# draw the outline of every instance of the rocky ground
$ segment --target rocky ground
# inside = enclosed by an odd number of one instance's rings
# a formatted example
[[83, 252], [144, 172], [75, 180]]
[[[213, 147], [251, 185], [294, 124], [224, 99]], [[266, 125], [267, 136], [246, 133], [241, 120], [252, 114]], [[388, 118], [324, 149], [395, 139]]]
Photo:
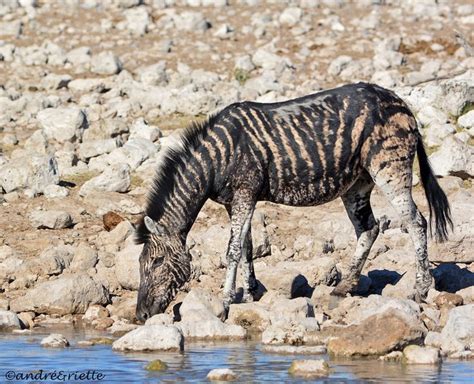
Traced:
[[[472, 180], [474, 176], [474, 57], [473, 40], [474, 6], [468, 1], [304, 1], [148, 0], [69, 1], [2, 0], [0, 10], [0, 329], [31, 329], [41, 324], [70, 322], [109, 331], [114, 336], [131, 331], [112, 345], [115, 350], [182, 349], [186, 340], [259, 337], [267, 348], [287, 353], [325, 351], [344, 356], [375, 355], [412, 362], [439, 363], [439, 355], [460, 358], [474, 357], [474, 202]], [[225, 269], [223, 264], [228, 226], [224, 208], [208, 202], [198, 217], [188, 240], [196, 278], [169, 308], [168, 314], [155, 316], [142, 327], [134, 323], [140, 247], [133, 244], [133, 225], [142, 212], [149, 184], [160, 160], [161, 149], [175, 142], [180, 128], [237, 100], [275, 101], [300, 96], [340, 84], [361, 80], [374, 82], [396, 91], [411, 106], [418, 119], [434, 170], [451, 202], [455, 229], [447, 244], [430, 243], [429, 249], [435, 283], [425, 303], [419, 305], [409, 299], [414, 283], [414, 254], [410, 240], [380, 192], [373, 192], [373, 206], [385, 229], [374, 246], [361, 278], [358, 295], [337, 301], [328, 294], [343, 274], [355, 245], [355, 234], [339, 200], [316, 208], [293, 208], [260, 203], [254, 218], [253, 229], [256, 272], [263, 294], [258, 303], [232, 305], [228, 320], [222, 324], [220, 294]], [[417, 203], [428, 216], [424, 193], [415, 179], [414, 195]], [[54, 336], [52, 344], [65, 345], [59, 334]]]

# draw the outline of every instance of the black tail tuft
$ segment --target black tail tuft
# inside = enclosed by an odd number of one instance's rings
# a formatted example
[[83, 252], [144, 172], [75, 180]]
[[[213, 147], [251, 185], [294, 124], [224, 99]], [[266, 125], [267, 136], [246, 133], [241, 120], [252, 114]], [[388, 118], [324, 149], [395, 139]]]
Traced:
[[436, 241], [443, 242], [447, 240], [448, 236], [448, 227], [453, 228], [449, 203], [446, 195], [438, 183], [431, 167], [420, 136], [418, 140], [417, 148], [417, 152], [420, 169], [421, 179], [428, 202], [430, 213], [430, 233], [432, 233], [432, 224], [433, 212], [435, 217], [436, 237]]

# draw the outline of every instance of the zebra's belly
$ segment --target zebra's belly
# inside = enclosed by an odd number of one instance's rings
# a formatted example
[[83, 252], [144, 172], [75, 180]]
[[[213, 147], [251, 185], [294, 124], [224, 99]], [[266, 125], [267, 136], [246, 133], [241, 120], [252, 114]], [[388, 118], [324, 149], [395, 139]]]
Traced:
[[313, 206], [323, 204], [339, 197], [347, 191], [357, 178], [356, 174], [342, 173], [337, 178], [333, 177], [320, 178], [316, 180], [301, 181], [297, 179], [291, 180], [270, 180], [268, 190], [266, 194], [262, 199], [276, 203], [292, 206]]

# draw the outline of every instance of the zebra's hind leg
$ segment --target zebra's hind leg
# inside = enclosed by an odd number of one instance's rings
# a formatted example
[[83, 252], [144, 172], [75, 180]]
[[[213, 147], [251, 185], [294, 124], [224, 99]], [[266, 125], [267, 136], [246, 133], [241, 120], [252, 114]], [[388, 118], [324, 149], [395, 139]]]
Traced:
[[[255, 275], [253, 263], [253, 249], [252, 242], [251, 225], [249, 225], [244, 244], [242, 250], [242, 267], [243, 289], [243, 293], [242, 302], [254, 302], [254, 294], [258, 288], [258, 284]], [[226, 209], [230, 219], [232, 218], [231, 209], [231, 205], [226, 205]]]
[[[384, 193], [401, 218], [403, 223], [408, 230], [415, 248], [416, 260], [416, 277], [414, 299], [418, 302], [423, 301], [432, 285], [433, 281], [429, 268], [429, 263], [427, 251], [427, 224], [426, 220], [418, 209], [412, 197], [411, 189], [412, 175], [411, 163], [406, 165], [404, 169], [397, 167], [390, 172], [379, 172], [375, 177], [375, 183]], [[392, 182], [387, 182], [388, 178], [392, 178]]]
[[357, 243], [355, 252], [351, 260], [348, 273], [333, 291], [332, 294], [338, 296], [344, 296], [352, 291], [357, 287], [361, 271], [368, 256], [371, 248], [377, 237], [379, 232], [379, 226], [373, 215], [370, 203], [370, 195], [375, 184], [366, 172], [355, 183], [342, 197], [343, 202], [348, 215], [354, 227], [357, 237]]

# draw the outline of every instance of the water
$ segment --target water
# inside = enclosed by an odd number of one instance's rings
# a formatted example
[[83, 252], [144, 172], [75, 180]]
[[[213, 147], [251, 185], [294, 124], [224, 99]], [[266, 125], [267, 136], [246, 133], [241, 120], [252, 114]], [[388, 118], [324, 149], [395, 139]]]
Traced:
[[[1, 334], [0, 339], [0, 382], [13, 382], [48, 383], [59, 382], [50, 380], [36, 381], [7, 381], [5, 376], [8, 371], [17, 373], [63, 371], [67, 373], [93, 371], [106, 376], [99, 382], [110, 383], [145, 383], [206, 382], [206, 375], [211, 369], [229, 367], [239, 374], [239, 382], [257, 383], [268, 382], [288, 383], [305, 382], [300, 378], [293, 378], [286, 372], [294, 359], [324, 358], [328, 360], [332, 370], [329, 377], [321, 380], [307, 380], [307, 382], [407, 382], [428, 383], [432, 382], [455, 383], [474, 383], [474, 361], [445, 361], [439, 366], [408, 366], [393, 362], [380, 362], [376, 360], [331, 360], [326, 356], [312, 356], [306, 355], [292, 356], [264, 353], [256, 342], [216, 343], [186, 343], [185, 353], [121, 353], [112, 351], [110, 345], [98, 345], [90, 347], [81, 347], [75, 346], [76, 341], [98, 336], [98, 334], [68, 329], [54, 329], [53, 332], [60, 332], [70, 340], [72, 347], [61, 349], [44, 348], [40, 346], [41, 339], [50, 332], [45, 330], [28, 335]], [[168, 364], [168, 370], [164, 372], [148, 372], [144, 368], [148, 362], [155, 359], [160, 359]], [[94, 382], [91, 380], [69, 380], [65, 382]]]

